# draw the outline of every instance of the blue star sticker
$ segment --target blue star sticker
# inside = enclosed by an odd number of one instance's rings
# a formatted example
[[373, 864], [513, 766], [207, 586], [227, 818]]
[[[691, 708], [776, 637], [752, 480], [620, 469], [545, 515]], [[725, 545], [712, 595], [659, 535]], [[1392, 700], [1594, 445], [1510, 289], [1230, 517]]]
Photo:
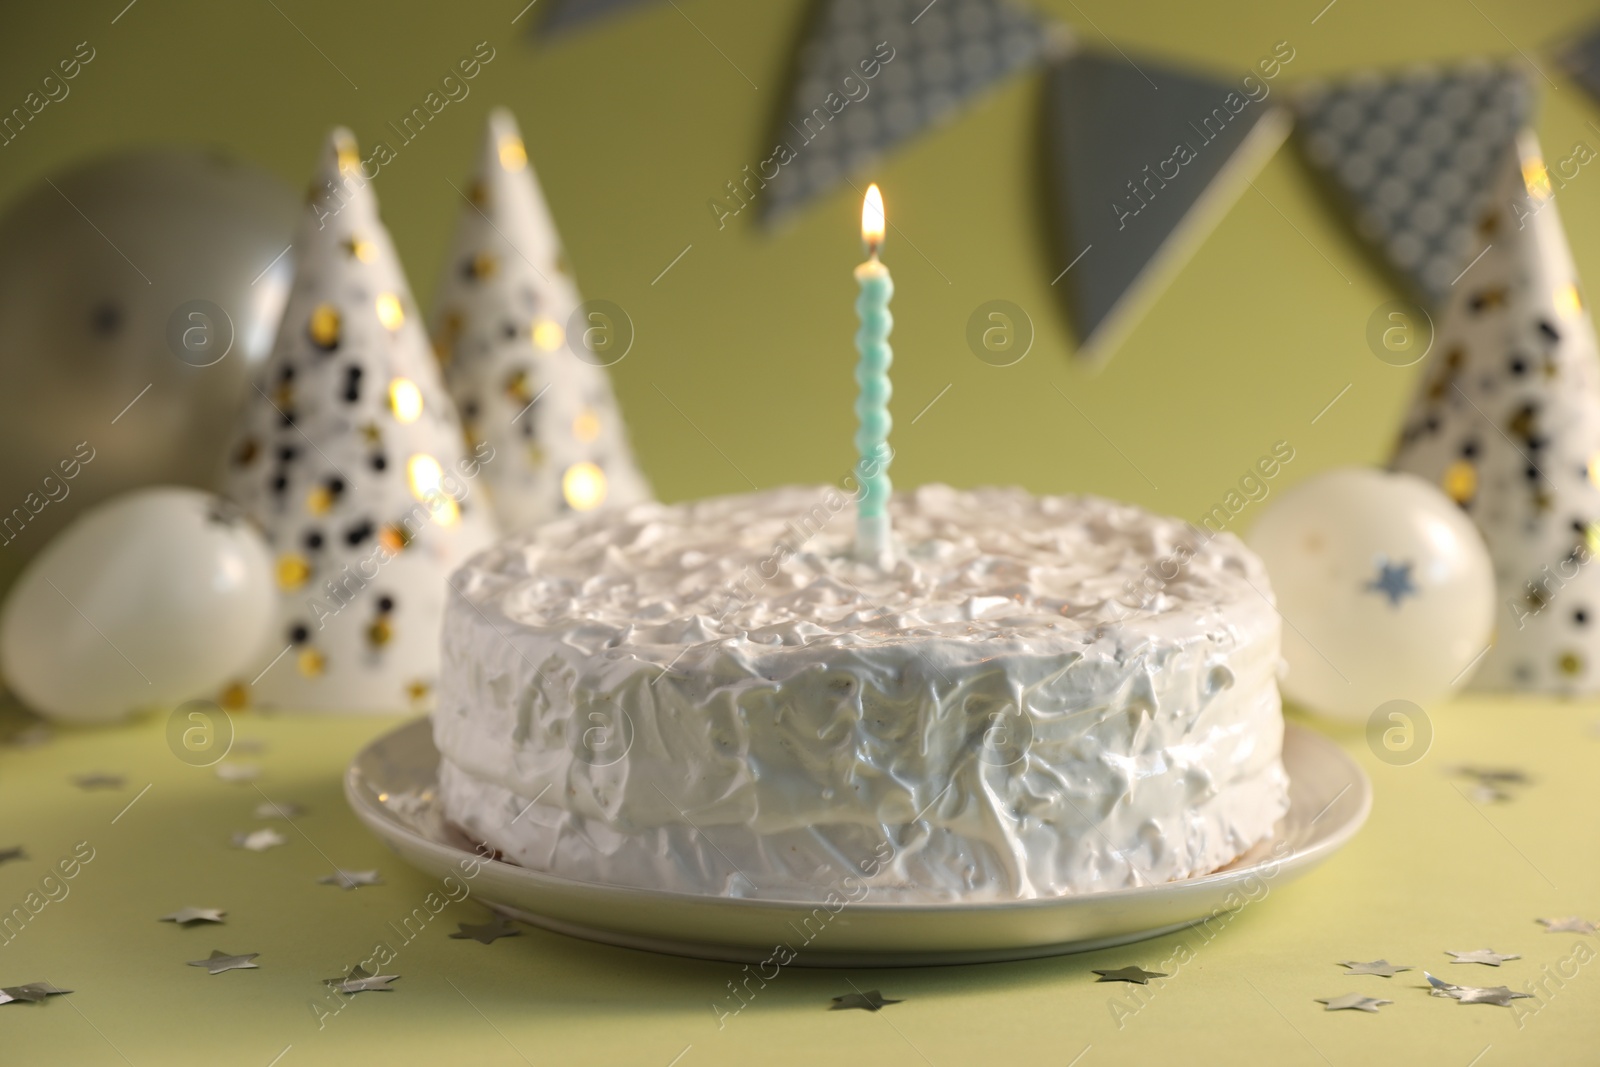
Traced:
[[1391, 563], [1383, 559], [1379, 564], [1379, 572], [1377, 577], [1365, 586], [1365, 590], [1381, 593], [1388, 597], [1391, 606], [1398, 607], [1406, 595], [1417, 595], [1419, 591], [1412, 581], [1412, 563]]

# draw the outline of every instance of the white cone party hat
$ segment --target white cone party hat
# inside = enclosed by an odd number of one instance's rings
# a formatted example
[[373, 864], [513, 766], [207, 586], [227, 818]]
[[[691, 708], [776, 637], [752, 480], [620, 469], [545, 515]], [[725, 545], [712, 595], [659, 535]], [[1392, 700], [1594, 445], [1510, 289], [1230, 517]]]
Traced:
[[620, 308], [584, 305], [566, 270], [559, 238], [512, 115], [503, 108], [490, 114], [478, 176], [471, 185], [441, 284], [434, 329], [435, 347], [472, 448], [491, 450], [495, 459], [483, 469], [493, 509], [506, 531], [524, 529], [565, 513], [630, 505], [650, 498], [650, 489], [635, 465], [605, 367], [626, 356], [632, 330]]
[[439, 632], [449, 572], [493, 539], [494, 526], [481, 486], [492, 459], [466, 453], [456, 413], [443, 387], [426, 336], [351, 133], [335, 129], [319, 162], [305, 216], [295, 237], [296, 273], [272, 353], [249, 394], [226, 474], [226, 490], [263, 528], [275, 554], [279, 621], [247, 698], [255, 704], [298, 708], [386, 711], [429, 707], [439, 660]]
[[1600, 688], [1600, 440], [1600, 354], [1554, 199], [1556, 192], [1533, 133], [1524, 131], [1504, 155], [1493, 198], [1478, 224], [1482, 254], [1458, 279], [1442, 312], [1417, 397], [1408, 415], [1392, 466], [1434, 481], [1473, 518], [1488, 544], [1497, 577], [1496, 639], [1471, 684], [1478, 689], [1590, 693]]

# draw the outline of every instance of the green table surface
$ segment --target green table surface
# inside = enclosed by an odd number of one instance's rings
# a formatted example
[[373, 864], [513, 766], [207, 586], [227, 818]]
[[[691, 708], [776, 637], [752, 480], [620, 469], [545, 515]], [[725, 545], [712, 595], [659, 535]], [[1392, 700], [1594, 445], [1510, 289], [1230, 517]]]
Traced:
[[[742, 968], [592, 944], [530, 927], [490, 945], [447, 937], [457, 922], [485, 922], [489, 911], [471, 898], [449, 905], [408, 943], [395, 929], [435, 886], [371, 836], [344, 805], [340, 776], [358, 748], [402, 719], [240, 714], [236, 736], [262, 748], [229, 760], [261, 765], [255, 783], [231, 783], [177, 760], [167, 746], [164, 714], [115, 728], [62, 729], [36, 747], [0, 746], [0, 851], [20, 843], [28, 858], [0, 864], [0, 907], [23, 906], [60, 859], [93, 853], [29, 920], [0, 939], [0, 986], [45, 980], [76, 991], [44, 1002], [0, 1005], [0, 1064], [617, 1064], [942, 1064], [1279, 1063], [1563, 1064], [1600, 1062], [1600, 937], [1546, 933], [1536, 918], [1577, 914], [1600, 921], [1600, 704], [1471, 697], [1434, 710], [1432, 749], [1406, 767], [1380, 762], [1359, 727], [1319, 724], [1365, 766], [1376, 788], [1372, 818], [1350, 845], [1304, 879], [1276, 886], [1209, 938], [1195, 929], [1105, 951], [1018, 963], [858, 971], [787, 968], [721, 1026], [714, 1008]], [[331, 1015], [321, 979], [343, 974], [382, 942], [393, 948], [394, 992], [357, 994]], [[1461, 984], [1502, 985], [1537, 994], [1510, 1009], [1430, 997], [1422, 968]], [[1532, 778], [1505, 801], [1475, 803], [1461, 765], [1519, 768]], [[1171, 978], [1143, 987], [1096, 983], [1092, 968], [1178, 964]], [[259, 969], [215, 974], [184, 965], [215, 950], [259, 953]], [[904, 1001], [878, 1012], [829, 1010], [831, 999], [859, 987]], [[183, 928], [156, 919], [187, 904], [226, 909], [226, 925]], [[316, 883], [335, 867], [381, 870], [384, 885], [347, 891]], [[1326, 1010], [1314, 999], [1354, 992], [1394, 1000], [1378, 1014]], [[1418, 968], [1390, 979], [1348, 975], [1336, 961], [1383, 958]], [[260, 853], [230, 847], [233, 832], [277, 825], [288, 844]], [[1452, 964], [1444, 951], [1490, 947], [1523, 957], [1497, 968]], [[292, 826], [251, 817], [263, 797], [306, 806]], [[123, 789], [82, 790], [72, 779], [97, 771], [126, 777]], [[19, 712], [0, 715], [0, 737], [29, 725]]]

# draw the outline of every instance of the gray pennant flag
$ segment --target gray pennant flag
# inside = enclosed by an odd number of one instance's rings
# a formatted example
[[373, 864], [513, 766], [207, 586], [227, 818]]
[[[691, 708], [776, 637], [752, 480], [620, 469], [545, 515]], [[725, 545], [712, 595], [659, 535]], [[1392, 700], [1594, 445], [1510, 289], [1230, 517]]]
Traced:
[[793, 82], [775, 134], [771, 154], [728, 186], [712, 206], [721, 223], [756, 200], [766, 223], [784, 218], [810, 199], [829, 191], [897, 145], [949, 119], [980, 94], [1039, 62], [1046, 49], [1047, 37], [1058, 41], [1066, 31], [1049, 27], [1000, 0], [825, 0], [815, 10], [797, 53]]
[[[1234, 82], [1178, 70], [1143, 59], [1081, 51], [1053, 66], [1047, 91], [1048, 157], [1062, 272], [1054, 279], [1066, 289], [1072, 324], [1084, 353], [1102, 354], [1112, 349], [1133, 320], [1138, 302], [1152, 297], [1245, 184], [1239, 177], [1250, 175], [1285, 138], [1288, 123], [1276, 105], [1271, 79], [1250, 74]], [[1275, 78], [1282, 61], [1270, 67]]]
[[1532, 99], [1525, 77], [1517, 69], [1482, 64], [1451, 70], [1423, 68], [1391, 76], [1361, 75], [1339, 85], [1310, 88], [1297, 102], [1299, 133], [1307, 160], [1334, 188], [1337, 200], [1350, 211], [1360, 234], [1375, 247], [1413, 295], [1434, 307], [1443, 306], [1454, 282], [1481, 244], [1473, 235], [1491, 191], [1497, 164], [1530, 114]]

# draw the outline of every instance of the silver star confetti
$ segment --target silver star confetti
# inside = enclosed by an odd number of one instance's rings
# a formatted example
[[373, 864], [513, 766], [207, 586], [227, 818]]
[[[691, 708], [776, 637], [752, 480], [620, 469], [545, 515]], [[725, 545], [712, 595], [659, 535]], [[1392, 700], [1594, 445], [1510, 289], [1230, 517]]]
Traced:
[[235, 969], [258, 969], [258, 965], [252, 961], [258, 957], [260, 953], [249, 953], [238, 955], [230, 955], [215, 949], [206, 960], [188, 961], [188, 966], [205, 967], [210, 975], [214, 975]]
[[7, 862], [24, 860], [28, 858], [25, 849], [21, 846], [0, 849], [0, 865]]
[[288, 840], [273, 828], [262, 828], [248, 833], [235, 832], [232, 836], [233, 847], [258, 852], [262, 852], [273, 847], [284, 845]]
[[472, 939], [488, 945], [500, 937], [520, 936], [521, 931], [511, 923], [498, 917], [489, 923], [476, 925], [472, 924], [458, 923], [458, 931], [448, 936], [453, 939]]
[[264, 801], [255, 807], [253, 814], [256, 819], [277, 819], [290, 820], [304, 814], [305, 810], [303, 806], [292, 802], [282, 802]]
[[1506, 961], [1521, 959], [1519, 954], [1499, 954], [1490, 949], [1480, 950], [1460, 951], [1446, 950], [1446, 954], [1454, 957], [1452, 963], [1463, 964], [1480, 964], [1497, 967]]
[[1464, 1004], [1485, 1003], [1508, 1007], [1512, 999], [1532, 999], [1532, 994], [1515, 992], [1504, 986], [1490, 987], [1476, 987], [1456, 985], [1442, 980], [1425, 971], [1424, 973], [1431, 986], [1430, 995], [1455, 999]]
[[331, 874], [318, 879], [318, 884], [329, 885], [336, 885], [345, 890], [353, 890], [362, 886], [384, 885], [377, 870], [357, 871], [337, 869]]
[[261, 776], [261, 769], [259, 765], [224, 761], [217, 764], [215, 768], [216, 776], [223, 781], [233, 783], [246, 783], [256, 781]]
[[185, 926], [197, 923], [223, 923], [226, 912], [222, 909], [187, 906], [173, 913], [160, 917], [158, 921], [173, 922], [181, 926]]
[[832, 1005], [829, 1010], [837, 1010], [860, 1009], [877, 1013], [883, 1006], [904, 1002], [897, 999], [884, 998], [879, 990], [870, 990], [864, 993], [854, 992], [838, 997], [832, 998]]
[[48, 996], [70, 994], [74, 990], [58, 988], [48, 982], [36, 982], [10, 987], [0, 987], [0, 1004], [15, 1002], [43, 1002]]
[[1349, 969], [1349, 974], [1374, 975], [1388, 978], [1394, 976], [1398, 973], [1411, 970], [1411, 966], [1390, 964], [1385, 958], [1368, 962], [1340, 961], [1341, 965]]
[[1331, 998], [1315, 998], [1316, 1002], [1324, 1004], [1326, 1011], [1345, 1010], [1357, 1010], [1369, 1013], [1377, 1013], [1380, 1006], [1393, 1004], [1393, 1000], [1369, 997], [1354, 993]]
[[339, 992], [352, 996], [357, 993], [368, 991], [394, 991], [389, 983], [402, 977], [397, 975], [374, 975], [358, 964], [344, 977], [323, 980], [324, 984]]
[[1126, 982], [1144, 985], [1148, 983], [1151, 978], [1164, 978], [1169, 976], [1163, 973], [1146, 971], [1136, 965], [1112, 970], [1093, 970], [1099, 977], [1096, 982]]
[[77, 787], [86, 791], [101, 789], [114, 790], [119, 790], [125, 787], [125, 779], [121, 776], [98, 772], [84, 775], [75, 776], [72, 780]]
[[[1549, 933], [1558, 933], [1567, 932], [1585, 935], [1595, 935], [1597, 931], [1595, 924], [1578, 916], [1569, 916], [1555, 919], [1543, 918], [1535, 920], [1544, 926]], [[0, 861], [4, 860], [4, 854], [0, 852]]]

